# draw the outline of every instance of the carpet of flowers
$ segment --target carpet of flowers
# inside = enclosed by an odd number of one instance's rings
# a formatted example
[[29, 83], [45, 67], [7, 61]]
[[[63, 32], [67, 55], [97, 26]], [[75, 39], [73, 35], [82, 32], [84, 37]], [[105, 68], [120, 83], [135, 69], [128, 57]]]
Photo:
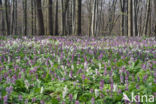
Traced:
[[129, 102], [123, 100], [123, 93], [127, 94], [130, 97], [131, 92], [142, 94], [156, 95], [156, 41], [152, 38], [148, 38], [136, 37], [132, 38], [124, 37], [101, 37], [97, 38], [79, 37], [52, 37], [48, 36], [40, 37], [42, 36], [30, 37], [22, 37], [12, 36], [8, 37], [0, 36], [0, 103], [9, 104], [124, 104]]

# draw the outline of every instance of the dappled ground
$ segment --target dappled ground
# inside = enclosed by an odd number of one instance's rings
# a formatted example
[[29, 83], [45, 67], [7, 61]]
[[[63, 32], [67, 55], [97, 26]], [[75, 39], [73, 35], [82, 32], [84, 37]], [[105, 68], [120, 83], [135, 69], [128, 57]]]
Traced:
[[0, 103], [27, 103], [55, 104], [59, 103], [74, 104], [84, 103], [91, 104], [115, 104], [128, 103], [128, 101], [122, 99], [124, 93], [131, 99], [131, 92], [134, 92], [134, 94], [145, 95], [156, 95], [156, 41], [152, 38], [143, 38], [137, 37], [133, 38], [123, 37], [101, 37], [97, 38], [79, 37], [18, 37], [14, 36], [10, 37], [2, 37], [1, 35], [0, 40]]

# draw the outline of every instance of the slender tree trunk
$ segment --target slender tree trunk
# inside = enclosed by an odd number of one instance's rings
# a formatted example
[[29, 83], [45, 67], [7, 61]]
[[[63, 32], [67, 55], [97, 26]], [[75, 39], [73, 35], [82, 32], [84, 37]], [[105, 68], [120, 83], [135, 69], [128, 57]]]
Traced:
[[17, 0], [15, 0], [15, 34], [17, 35], [18, 34], [17, 30], [18, 28], [18, 24], [17, 26], [18, 22], [18, 13], [17, 9], [18, 11], [17, 7], [18, 8]]
[[34, 0], [34, 16], [35, 14], [34, 21], [34, 34], [37, 34], [37, 9], [36, 0]]
[[[2, 17], [3, 19], [2, 14], [2, 10], [0, 10], [0, 26], [1, 24], [0, 29], [0, 35], [1, 33], [2, 27], [1, 23], [2, 25]], [[0, 0], [0, 8], [2, 8], [2, 0]]]
[[53, 2], [53, 0], [49, 0], [49, 18], [48, 16], [49, 22], [49, 34], [52, 35], [53, 35], [53, 15], [51, 14], [53, 14], [52, 10], [53, 6], [52, 8]]
[[75, 32], [75, 0], [72, 0], [72, 36]]
[[88, 36], [91, 36], [91, 32], [92, 18], [92, 5], [91, 0], [88, 0], [87, 3], [87, 9], [89, 14], [88, 15]]
[[79, 35], [80, 37], [81, 33], [81, 6], [82, 0], [76, 0], [76, 35]]
[[7, 35], [10, 35], [10, 21], [8, 11], [9, 13], [9, 5], [8, 7], [9, 3], [8, 0], [5, 0], [5, 15], [7, 28]]
[[125, 29], [124, 34], [128, 36], [128, 0], [125, 0], [125, 8], [124, 12], [125, 14], [124, 19], [125, 17], [124, 21], [125, 19], [124, 26], [125, 27], [124, 31]]
[[91, 29], [91, 33], [93, 37], [95, 33], [95, 23], [94, 25], [95, 17], [96, 5], [96, 0], [94, 0], [92, 10], [92, 18]]
[[34, 2], [35, 1], [31, 0], [31, 20], [32, 18], [31, 23], [31, 34], [34, 35], [34, 8], [33, 10], [34, 6]]
[[154, 0], [154, 9], [155, 13], [154, 11], [155, 17], [155, 21], [154, 19], [155, 23], [154, 26], [155, 24], [155, 31], [154, 29], [155, 33], [154, 36], [155, 34], [155, 40], [156, 38], [156, 0]]
[[11, 34], [14, 34], [14, 30], [15, 24], [14, 25], [15, 19], [15, 0], [12, 0], [12, 11], [11, 24]]
[[133, 36], [133, 0], [128, 0], [128, 36]]
[[44, 26], [43, 15], [42, 11], [41, 0], [37, 0], [36, 2], [37, 10], [38, 21], [38, 25], [39, 29], [38, 28], [39, 32], [39, 35], [44, 35], [45, 33]]
[[125, 27], [124, 28], [125, 21], [125, 0], [120, 0], [120, 6], [122, 15], [121, 13], [122, 17], [121, 15], [121, 33], [123, 37], [125, 34], [125, 29], [124, 31]]
[[61, 23], [62, 27], [61, 30], [62, 28], [61, 32], [62, 30], [62, 35], [65, 35], [65, 28], [66, 18], [66, 14], [68, 7], [69, 0], [61, 0], [61, 4], [62, 14], [62, 21], [61, 19], [62, 25]]
[[23, 0], [23, 5], [24, 17], [23, 21], [24, 19], [24, 34], [26, 37], [27, 33], [27, 0]]
[[147, 35], [147, 32], [149, 21], [150, 12], [151, 0], [148, 0], [148, 5], [147, 14], [146, 18], [145, 25], [144, 35]]
[[134, 19], [135, 23], [134, 21], [135, 31], [135, 36], [138, 36], [138, 10], [139, 12], [138, 0], [134, 0]]
[[58, 0], [56, 0], [56, 6], [55, 19], [55, 35], [59, 35], [58, 32]]

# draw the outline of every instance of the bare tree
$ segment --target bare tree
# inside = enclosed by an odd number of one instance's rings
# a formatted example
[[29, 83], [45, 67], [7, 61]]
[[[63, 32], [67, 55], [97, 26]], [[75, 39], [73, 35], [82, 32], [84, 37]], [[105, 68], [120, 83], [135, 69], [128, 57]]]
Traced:
[[154, 29], [155, 33], [155, 39], [156, 37], [156, 0], [154, 0], [154, 9], [155, 13], [154, 11], [155, 15], [155, 31]]
[[61, 23], [62, 27], [62, 29], [61, 27], [62, 31], [61, 29], [62, 35], [65, 35], [65, 29], [66, 17], [66, 13], [69, 5], [67, 4], [69, 4], [69, 0], [61, 0], [61, 4], [62, 14], [62, 25]]
[[82, 0], [76, 0], [76, 35], [81, 35], [81, 6]]
[[44, 27], [43, 15], [42, 11], [41, 0], [37, 0], [36, 2], [37, 10], [38, 24], [39, 30], [38, 28], [39, 32], [39, 35], [44, 35], [45, 32]]
[[72, 0], [72, 34], [75, 34], [75, 0]]
[[147, 11], [146, 15], [147, 13], [146, 17], [145, 26], [144, 32], [144, 35], [147, 35], [147, 31], [149, 22], [150, 13], [151, 1], [152, 0], [148, 0], [147, 5], [147, 9], [148, 7]]
[[96, 7], [96, 0], [94, 0], [92, 10], [92, 16], [91, 29], [91, 33], [93, 37], [95, 33], [95, 23], [94, 25], [95, 21], [95, 17]]
[[58, 35], [58, 0], [56, 0], [56, 6], [55, 19], [55, 35]]
[[26, 34], [27, 36], [27, 0], [23, 0], [23, 9], [24, 13], [23, 18], [24, 22], [23, 20], [24, 26], [23, 25], [24, 30], [23, 32], [25, 36]]
[[133, 0], [128, 0], [128, 36], [133, 36]]
[[8, 12], [10, 12], [10, 7], [9, 6], [10, 4], [8, 0], [5, 0], [5, 13], [6, 23], [7, 31], [7, 35], [10, 35], [10, 17]]
[[52, 35], [53, 35], [53, 14], [52, 16], [53, 12], [52, 13], [53, 9], [52, 11], [53, 6], [52, 8], [53, 4], [53, 0], [49, 0], [49, 16], [48, 14], [49, 18], [48, 16], [49, 24], [49, 34]]

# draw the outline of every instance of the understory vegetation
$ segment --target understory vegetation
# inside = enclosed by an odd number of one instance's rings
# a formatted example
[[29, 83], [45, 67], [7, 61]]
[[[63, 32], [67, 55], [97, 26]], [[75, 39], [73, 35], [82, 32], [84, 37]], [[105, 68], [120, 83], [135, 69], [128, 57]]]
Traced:
[[25, 37], [9, 36], [11, 37], [0, 36], [0, 104], [4, 103], [13, 104], [81, 104], [126, 104], [130, 102], [123, 100], [123, 93], [127, 95], [131, 99], [131, 93], [143, 95], [156, 95], [156, 53], [156, 42], [153, 38], [131, 37], [100, 37], [96, 38], [80, 37], [59, 37], [43, 36]]

